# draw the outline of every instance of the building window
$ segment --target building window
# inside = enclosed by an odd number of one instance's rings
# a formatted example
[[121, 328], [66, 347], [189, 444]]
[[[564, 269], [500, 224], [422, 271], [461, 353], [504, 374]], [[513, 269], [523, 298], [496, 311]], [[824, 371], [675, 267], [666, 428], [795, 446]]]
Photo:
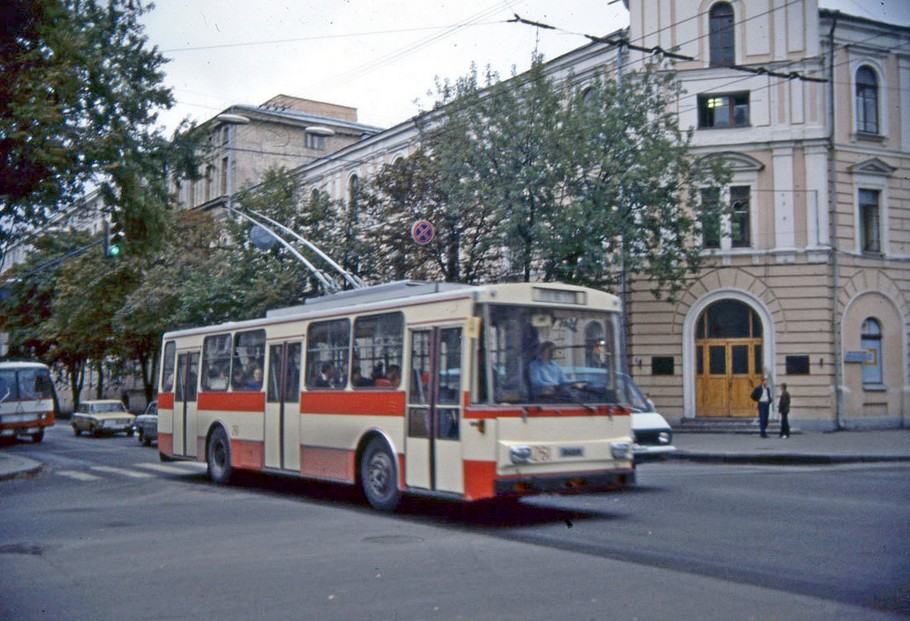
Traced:
[[326, 136], [309, 133], [305, 133], [305, 146], [310, 149], [317, 150], [324, 150], [326, 142]]
[[863, 253], [881, 253], [879, 205], [880, 194], [879, 190], [859, 189], [859, 206], [860, 246]]
[[[720, 216], [715, 213], [703, 214], [701, 222], [701, 228], [703, 247], [707, 249], [719, 249], [721, 246], [721, 223]], [[706, 188], [701, 190], [701, 197], [703, 208], [708, 212], [715, 212], [719, 201], [719, 188]]]
[[879, 134], [878, 109], [878, 88], [876, 76], [872, 69], [867, 66], [862, 66], [856, 73], [856, 96], [857, 132]]
[[875, 318], [867, 318], [862, 325], [861, 338], [861, 347], [866, 353], [866, 359], [863, 365], [862, 379], [864, 387], [879, 386], [883, 385], [882, 342], [882, 335], [880, 323]]
[[226, 196], [231, 193], [231, 189], [228, 186], [228, 178], [229, 158], [226, 156], [222, 158], [221, 165], [221, 181], [222, 195]]
[[731, 243], [732, 247], [751, 247], [750, 219], [750, 186], [736, 186], [730, 188], [730, 196], [732, 208], [731, 225]]
[[699, 123], [699, 128], [716, 128], [747, 127], [750, 123], [750, 116], [749, 111], [750, 101], [749, 93], [698, 95]]
[[710, 66], [730, 66], [735, 64], [734, 12], [730, 3], [722, 2], [714, 5], [711, 9], [709, 15], [709, 26]]

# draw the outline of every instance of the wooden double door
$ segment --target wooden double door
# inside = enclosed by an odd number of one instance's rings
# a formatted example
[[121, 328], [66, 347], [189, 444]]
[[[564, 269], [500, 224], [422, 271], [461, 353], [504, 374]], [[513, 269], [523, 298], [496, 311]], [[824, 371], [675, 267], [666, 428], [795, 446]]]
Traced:
[[753, 417], [757, 415], [755, 404], [750, 398], [753, 388], [761, 382], [763, 367], [762, 340], [751, 338], [732, 338], [728, 339], [705, 339], [696, 341], [696, 371], [697, 417]]

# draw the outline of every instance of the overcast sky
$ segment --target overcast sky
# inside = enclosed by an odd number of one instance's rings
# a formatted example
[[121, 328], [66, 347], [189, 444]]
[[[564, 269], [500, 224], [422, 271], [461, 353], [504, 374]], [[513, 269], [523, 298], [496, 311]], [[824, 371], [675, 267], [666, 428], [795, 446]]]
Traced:
[[[604, 35], [628, 25], [628, 14], [620, 0], [292, 0], [157, 0], [155, 9], [145, 18], [148, 39], [168, 58], [166, 83], [173, 88], [178, 105], [160, 118], [170, 132], [184, 116], [202, 122], [233, 104], [259, 105], [278, 93], [357, 107], [360, 122], [388, 128], [432, 106], [435, 99], [435, 77], [454, 79], [467, 74], [473, 61], [481, 68], [489, 64], [505, 77], [513, 66], [525, 71], [536, 49], [548, 60], [588, 43], [583, 34]], [[910, 25], [910, 0], [820, 0], [821, 6], [885, 22]], [[516, 13], [526, 19], [557, 26], [559, 30], [546, 30], [508, 22]]]

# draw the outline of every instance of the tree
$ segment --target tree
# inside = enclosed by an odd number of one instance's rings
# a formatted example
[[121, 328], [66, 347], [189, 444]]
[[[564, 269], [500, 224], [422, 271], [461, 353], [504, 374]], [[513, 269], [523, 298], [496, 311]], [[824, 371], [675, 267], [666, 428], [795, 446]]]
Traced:
[[[529, 72], [502, 82], [488, 70], [481, 85], [476, 70], [455, 82], [438, 84], [439, 99], [423, 131], [420, 159], [412, 155], [411, 169], [387, 167], [377, 180], [377, 195], [388, 222], [401, 229], [394, 217], [424, 203], [444, 234], [434, 253], [456, 259], [462, 269], [445, 268], [445, 278], [455, 275], [469, 281], [477, 279], [559, 280], [604, 288], [616, 288], [625, 273], [637, 273], [651, 281], [655, 295], [675, 295], [701, 258], [700, 222], [720, 215], [719, 204], [700, 204], [697, 188], [722, 186], [727, 174], [716, 162], [700, 162], [691, 151], [691, 133], [681, 130], [671, 107], [679, 94], [673, 74], [666, 66], [654, 63], [618, 82], [605, 74], [578, 84], [572, 75], [559, 82], [548, 76], [541, 59], [536, 57]], [[414, 183], [413, 171], [421, 171], [420, 183]], [[497, 261], [498, 273], [489, 269]]]
[[139, 0], [9, 0], [0, 11], [0, 216], [4, 223], [1, 245], [79, 201], [89, 181], [99, 187], [108, 204], [124, 206], [134, 238], [159, 223], [143, 211], [149, 170], [159, 170], [170, 144], [152, 127], [159, 109], [173, 106], [172, 92], [162, 85], [164, 59], [156, 49], [147, 49], [140, 17], [151, 8]]

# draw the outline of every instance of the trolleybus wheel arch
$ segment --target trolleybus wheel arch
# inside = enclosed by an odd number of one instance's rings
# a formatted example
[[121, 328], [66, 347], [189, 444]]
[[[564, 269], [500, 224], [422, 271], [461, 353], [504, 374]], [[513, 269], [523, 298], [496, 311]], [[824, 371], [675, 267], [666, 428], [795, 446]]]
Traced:
[[207, 470], [208, 475], [213, 482], [221, 485], [225, 485], [229, 483], [232, 477], [231, 454], [230, 440], [227, 433], [223, 427], [219, 426], [214, 429], [207, 444], [206, 452]]
[[376, 509], [382, 511], [394, 511], [400, 499], [401, 493], [398, 487], [398, 476], [396, 459], [386, 441], [379, 437], [375, 437], [369, 440], [362, 454], [360, 462], [360, 476], [362, 489], [367, 500]]

